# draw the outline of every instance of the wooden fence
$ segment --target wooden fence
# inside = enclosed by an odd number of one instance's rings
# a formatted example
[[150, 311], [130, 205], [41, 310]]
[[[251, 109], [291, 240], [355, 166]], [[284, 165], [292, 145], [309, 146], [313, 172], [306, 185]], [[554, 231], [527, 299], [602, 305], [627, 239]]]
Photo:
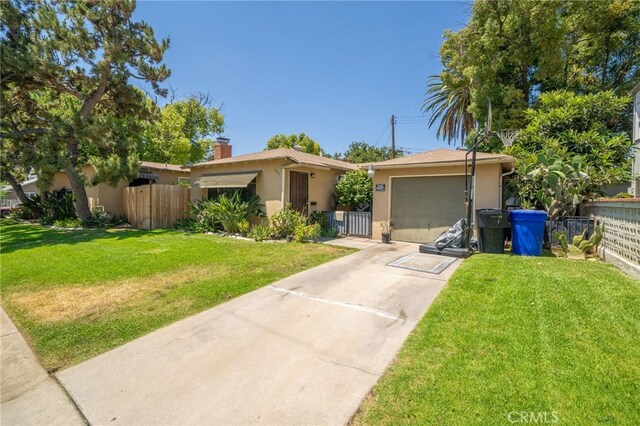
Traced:
[[142, 186], [123, 188], [124, 206], [125, 214], [129, 221], [132, 227], [140, 229], [148, 229], [165, 228], [173, 226], [179, 218], [188, 217], [189, 211], [188, 204], [190, 200], [190, 188], [176, 185], [151, 184]]

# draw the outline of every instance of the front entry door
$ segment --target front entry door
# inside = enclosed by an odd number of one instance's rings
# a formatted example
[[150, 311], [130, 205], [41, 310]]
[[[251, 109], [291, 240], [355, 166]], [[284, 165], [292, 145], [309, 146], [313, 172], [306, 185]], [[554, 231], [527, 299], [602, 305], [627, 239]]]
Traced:
[[307, 213], [308, 191], [308, 174], [294, 171], [290, 171], [290, 191], [289, 198], [293, 209], [300, 212]]

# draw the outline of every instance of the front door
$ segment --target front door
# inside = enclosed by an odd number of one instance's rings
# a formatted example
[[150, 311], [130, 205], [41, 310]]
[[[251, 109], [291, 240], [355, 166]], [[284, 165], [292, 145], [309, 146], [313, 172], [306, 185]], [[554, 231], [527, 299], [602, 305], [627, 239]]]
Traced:
[[300, 212], [307, 213], [308, 191], [308, 174], [300, 172], [290, 171], [290, 191], [289, 198], [293, 209]]

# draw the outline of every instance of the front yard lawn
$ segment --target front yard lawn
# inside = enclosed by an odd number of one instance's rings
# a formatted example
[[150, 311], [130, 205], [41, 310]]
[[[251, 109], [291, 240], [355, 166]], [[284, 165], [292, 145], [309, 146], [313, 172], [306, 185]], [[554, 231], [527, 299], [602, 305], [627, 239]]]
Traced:
[[595, 261], [576, 261], [560, 258], [528, 258], [506, 255], [475, 255], [461, 265], [408, 339], [397, 358], [374, 388], [353, 420], [353, 424], [484, 424], [554, 423], [583, 424], [640, 424], [640, 283], [624, 275], [611, 266]]
[[158, 328], [293, 274], [353, 252], [349, 249], [319, 244], [302, 244], [256, 243], [209, 235], [194, 235], [168, 230], [145, 231], [127, 230], [92, 230], [60, 231], [33, 225], [12, 224], [5, 221], [0, 225], [1, 303], [33, 346], [44, 367], [51, 371], [72, 365], [115, 347]]

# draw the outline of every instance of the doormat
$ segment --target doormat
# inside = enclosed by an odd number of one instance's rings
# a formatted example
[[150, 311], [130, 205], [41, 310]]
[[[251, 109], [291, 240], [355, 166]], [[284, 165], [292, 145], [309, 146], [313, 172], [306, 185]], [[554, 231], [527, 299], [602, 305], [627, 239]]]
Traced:
[[434, 274], [439, 274], [455, 262], [457, 258], [449, 257], [444, 257], [440, 255], [434, 255], [419, 253], [411, 253], [400, 258], [386, 265], [389, 266], [401, 268], [420, 272], [424, 272]]

